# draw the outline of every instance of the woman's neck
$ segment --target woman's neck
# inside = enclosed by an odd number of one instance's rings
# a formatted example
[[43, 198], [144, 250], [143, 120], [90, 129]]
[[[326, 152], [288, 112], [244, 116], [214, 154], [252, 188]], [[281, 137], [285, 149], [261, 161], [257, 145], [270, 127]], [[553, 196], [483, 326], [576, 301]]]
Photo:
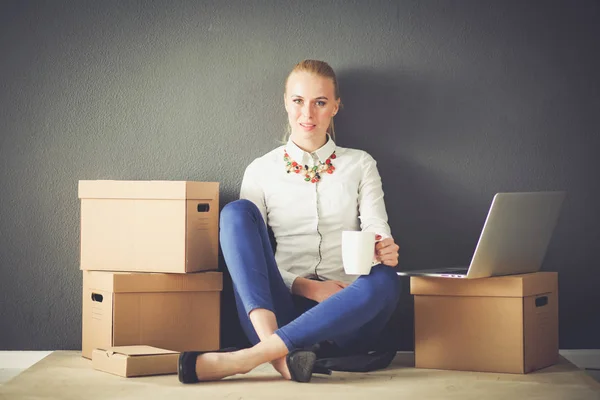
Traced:
[[323, 146], [328, 140], [328, 136], [326, 134], [322, 136], [320, 135], [313, 135], [309, 137], [303, 137], [299, 135], [294, 135], [292, 132], [291, 139], [300, 149], [306, 152], [311, 153], [317, 150]]

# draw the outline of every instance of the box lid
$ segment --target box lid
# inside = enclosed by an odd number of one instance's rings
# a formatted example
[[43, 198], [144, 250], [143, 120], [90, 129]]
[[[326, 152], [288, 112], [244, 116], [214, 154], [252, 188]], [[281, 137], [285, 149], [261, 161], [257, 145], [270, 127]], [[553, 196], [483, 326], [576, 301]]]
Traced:
[[218, 182], [171, 181], [129, 181], [107, 180], [80, 180], [78, 190], [80, 199], [86, 198], [91, 199], [179, 199], [211, 200], [218, 198], [219, 186]]
[[118, 346], [112, 347], [105, 349], [97, 349], [105, 352], [107, 356], [111, 356], [114, 354], [120, 354], [128, 356], [144, 356], [151, 355], [174, 354], [179, 354], [178, 352], [170, 350], [162, 349], [150, 346], [144, 345], [137, 345], [133, 346]]
[[558, 285], [556, 272], [537, 272], [535, 273], [474, 279], [460, 279], [425, 277], [411, 277], [410, 284], [411, 294], [418, 295], [461, 296], [513, 297], [524, 297], [531, 296], [543, 293], [548, 293], [556, 291]]
[[161, 349], [148, 346], [120, 346], [110, 348], [106, 350], [97, 348], [92, 351], [92, 365], [94, 369], [110, 373], [124, 377], [169, 374], [177, 374], [177, 361], [179, 357], [178, 352]]
[[184, 292], [207, 291], [221, 291], [223, 287], [222, 277], [222, 273], [217, 271], [180, 274], [158, 273], [143, 273], [121, 272], [99, 271], [83, 271], [83, 282], [84, 288], [101, 291], [117, 293], [165, 292]]

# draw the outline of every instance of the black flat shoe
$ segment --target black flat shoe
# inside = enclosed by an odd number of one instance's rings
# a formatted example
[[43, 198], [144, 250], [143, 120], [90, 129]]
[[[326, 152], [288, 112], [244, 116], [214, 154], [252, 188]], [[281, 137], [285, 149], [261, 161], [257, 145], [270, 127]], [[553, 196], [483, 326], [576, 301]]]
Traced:
[[180, 382], [185, 384], [190, 383], [195, 383], [199, 382], [196, 372], [196, 360], [198, 356], [207, 353], [217, 353], [232, 352], [238, 350], [235, 348], [226, 348], [222, 349], [209, 351], [194, 351], [182, 352], [179, 357], [178, 366], [178, 377]]
[[317, 373], [331, 375], [331, 370], [321, 367], [316, 367], [315, 363], [317, 359], [315, 352], [304, 350], [294, 350], [286, 355], [286, 363], [293, 381], [305, 383], [310, 381], [313, 373]]

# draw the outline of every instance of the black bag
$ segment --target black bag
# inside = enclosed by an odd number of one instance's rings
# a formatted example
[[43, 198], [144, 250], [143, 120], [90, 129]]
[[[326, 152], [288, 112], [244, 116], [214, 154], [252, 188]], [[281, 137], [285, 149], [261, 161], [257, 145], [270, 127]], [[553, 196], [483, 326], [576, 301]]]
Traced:
[[396, 350], [389, 350], [383, 349], [367, 351], [369, 350], [355, 348], [351, 350], [343, 350], [338, 347], [332, 342], [322, 342], [310, 348], [317, 356], [317, 360], [315, 366], [321, 369], [329, 369], [333, 371], [356, 372], [368, 372], [383, 369], [389, 366], [396, 355]]
[[383, 369], [389, 366], [396, 355], [396, 351], [374, 351], [364, 354], [359, 354], [347, 356], [326, 358], [317, 358], [315, 365], [321, 368], [325, 368], [334, 371], [357, 372], [368, 372]]

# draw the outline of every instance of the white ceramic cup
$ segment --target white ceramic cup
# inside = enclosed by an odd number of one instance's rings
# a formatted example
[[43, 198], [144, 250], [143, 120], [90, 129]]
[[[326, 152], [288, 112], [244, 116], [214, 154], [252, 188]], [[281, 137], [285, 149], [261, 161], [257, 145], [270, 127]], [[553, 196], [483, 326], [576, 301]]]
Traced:
[[378, 263], [375, 257], [375, 252], [376, 234], [372, 232], [354, 231], [342, 231], [342, 256], [343, 266], [346, 274], [351, 275], [368, 275], [372, 267]]

